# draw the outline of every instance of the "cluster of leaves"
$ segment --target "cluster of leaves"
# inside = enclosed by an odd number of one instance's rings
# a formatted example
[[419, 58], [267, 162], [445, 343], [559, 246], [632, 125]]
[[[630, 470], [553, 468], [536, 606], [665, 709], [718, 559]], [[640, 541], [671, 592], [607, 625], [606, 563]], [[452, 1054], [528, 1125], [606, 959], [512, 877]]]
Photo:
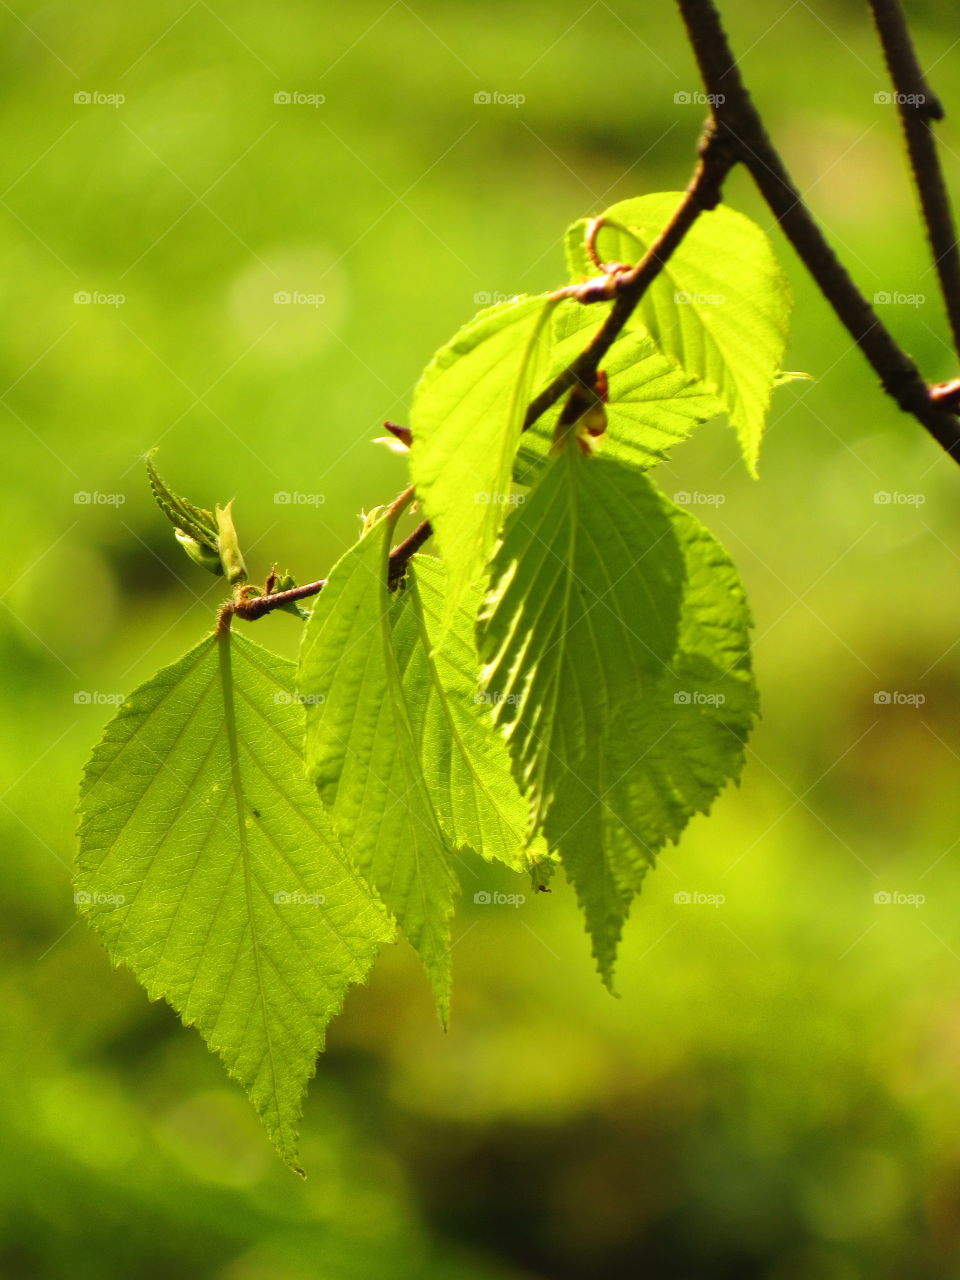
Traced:
[[[199, 1031], [247, 1092], [282, 1156], [294, 1167], [302, 1097], [330, 1020], [398, 928], [423, 960], [443, 1021], [449, 1013], [451, 925], [458, 893], [457, 855], [467, 849], [545, 882], [559, 862], [581, 902], [599, 971], [609, 986], [624, 920], [658, 851], [738, 773], [757, 703], [750, 666], [748, 609], [736, 570], [712, 534], [655, 489], [647, 471], [701, 422], [726, 414], [752, 470], [785, 345], [789, 296], [766, 239], [747, 219], [723, 206], [700, 221], [649, 289], [604, 360], [606, 404], [579, 424], [557, 406], [523, 433], [528, 402], [583, 348], [608, 308], [562, 294], [518, 298], [482, 312], [436, 355], [418, 384], [412, 408], [411, 491], [376, 516], [332, 571], [306, 619], [299, 668], [237, 634], [227, 606], [214, 633], [129, 696], [89, 760], [82, 785], [78, 902], [113, 957]], [[150, 465], [154, 493], [192, 559], [235, 583], [235, 601], [252, 598], [228, 508], [207, 512], [173, 495]], [[668, 192], [622, 203], [609, 210], [596, 242], [604, 262], [641, 258], [680, 198]], [[417, 552], [394, 587], [387, 569], [397, 524], [414, 491], [435, 532], [438, 555]], [[570, 277], [576, 283], [597, 274], [579, 223], [567, 239]]]

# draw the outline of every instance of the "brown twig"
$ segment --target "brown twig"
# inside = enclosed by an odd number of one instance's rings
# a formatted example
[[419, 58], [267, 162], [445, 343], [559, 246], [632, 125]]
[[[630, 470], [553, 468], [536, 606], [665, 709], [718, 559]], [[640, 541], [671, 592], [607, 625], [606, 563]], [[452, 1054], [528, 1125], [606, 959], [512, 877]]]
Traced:
[[402, 542], [391, 550], [389, 559], [388, 580], [388, 589], [393, 589], [399, 582], [403, 576], [411, 558], [426, 542], [432, 535], [433, 530], [429, 522], [424, 521], [414, 529], [412, 533]]
[[676, 0], [712, 106], [713, 119], [751, 176], [788, 239], [825, 297], [879, 377], [884, 389], [904, 411], [911, 413], [959, 464], [960, 460], [960, 422], [955, 415], [938, 406], [917, 367], [884, 326], [826, 240], [771, 141], [743, 81], [713, 0]]
[[315, 582], [300, 585], [283, 591], [244, 598], [233, 602], [232, 613], [246, 621], [253, 621], [287, 604], [318, 594], [326, 584], [326, 578]]
[[[303, 584], [278, 592], [269, 592], [259, 595], [249, 595], [250, 587], [241, 588], [233, 599], [223, 606], [218, 623], [218, 633], [229, 626], [229, 620], [233, 615], [247, 621], [254, 621], [283, 606], [318, 594], [325, 587], [327, 580], [322, 579], [307, 584]], [[421, 526], [402, 543], [391, 551], [388, 575], [388, 587], [393, 590], [402, 576], [409, 559], [430, 534], [430, 529], [423, 535]], [[413, 500], [414, 492], [411, 485], [390, 505], [389, 512], [399, 512]], [[396, 428], [395, 434], [404, 428]]]
[[941, 166], [931, 122], [945, 118], [942, 105], [930, 88], [920, 65], [899, 0], [869, 0], [890, 76], [926, 230], [956, 351], [960, 355], [960, 258], [952, 209]]
[[722, 184], [736, 159], [723, 134], [710, 124], [701, 139], [699, 159], [693, 176], [675, 213], [640, 261], [633, 268], [612, 276], [611, 288], [615, 301], [605, 320], [583, 350], [532, 402], [527, 410], [522, 429], [527, 430], [576, 382], [586, 388], [593, 387], [599, 362], [620, 335], [642, 297], [701, 214], [716, 207], [721, 197]]

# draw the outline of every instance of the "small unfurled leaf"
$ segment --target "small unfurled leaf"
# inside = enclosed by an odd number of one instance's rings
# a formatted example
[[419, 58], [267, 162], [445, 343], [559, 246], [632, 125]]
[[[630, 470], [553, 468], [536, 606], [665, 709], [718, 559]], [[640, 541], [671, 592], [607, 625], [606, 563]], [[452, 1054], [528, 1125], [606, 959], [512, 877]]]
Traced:
[[80, 799], [81, 826], [76, 899], [115, 962], [129, 965], [152, 998], [165, 997], [187, 1025], [194, 1025], [248, 1094], [283, 1159], [297, 1168], [297, 1132], [304, 1091], [330, 1020], [339, 1010], [349, 985], [364, 979], [381, 945], [394, 936], [389, 918], [340, 847], [313, 787], [302, 774], [303, 714], [293, 691], [294, 665], [227, 631], [204, 641], [134, 692], [108, 727], [86, 768]]
[[160, 476], [153, 461], [154, 449], [144, 459], [152, 492], [158, 504], [177, 531], [212, 552], [218, 552], [218, 530], [216, 518], [210, 511], [195, 506], [170, 490]]
[[216, 575], [225, 574], [230, 585], [238, 585], [246, 581], [246, 569], [238, 541], [232, 514], [232, 499], [225, 507], [217, 506], [214, 513], [196, 506], [170, 490], [160, 476], [153, 461], [154, 450], [146, 455], [145, 464], [153, 494], [160, 508], [174, 526], [175, 537], [188, 556], [199, 566]]
[[218, 531], [218, 544], [219, 554], [224, 573], [231, 586], [246, 581], [246, 569], [243, 557], [240, 549], [232, 514], [233, 499], [223, 507], [217, 506], [215, 512]]
[[223, 567], [218, 551], [210, 549], [207, 545], [198, 541], [178, 528], [174, 530], [174, 536], [179, 544], [194, 563], [217, 576], [223, 575]]

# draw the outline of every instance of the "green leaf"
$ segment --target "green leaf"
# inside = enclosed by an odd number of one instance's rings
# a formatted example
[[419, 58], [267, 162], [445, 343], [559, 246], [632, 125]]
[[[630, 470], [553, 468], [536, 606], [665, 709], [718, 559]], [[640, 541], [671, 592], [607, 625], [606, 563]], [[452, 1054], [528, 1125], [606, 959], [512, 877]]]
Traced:
[[451, 863], [451, 851], [440, 827], [421, 765], [419, 739], [404, 692], [404, 679], [392, 636], [400, 613], [411, 606], [407, 591], [387, 592], [388, 555], [398, 516], [386, 514], [335, 565], [305, 627], [300, 660], [299, 689], [307, 711], [306, 753], [308, 770], [350, 855], [370, 882], [375, 885], [424, 964], [433, 985], [442, 1020], [448, 1019], [450, 991], [450, 924], [458, 882]]
[[[789, 286], [765, 234], [747, 217], [723, 205], [699, 218], [640, 301], [630, 325], [645, 327], [661, 350], [676, 359], [684, 369], [717, 391], [737, 432], [748, 468], [754, 474], [772, 389], [780, 370], [786, 343], [791, 302]], [[620, 202], [607, 210], [595, 244], [603, 261], [632, 263], [640, 259], [676, 211], [683, 194], [669, 191]], [[572, 279], [579, 280], [598, 274], [587, 256], [584, 241], [586, 222], [578, 222], [567, 233], [567, 253]]]
[[508, 525], [492, 569], [493, 587], [480, 623], [480, 656], [485, 665], [483, 680], [499, 723], [506, 728], [521, 789], [530, 795], [536, 823], [554, 799], [560, 760], [571, 770], [594, 751], [616, 708], [640, 688], [649, 687], [672, 657], [676, 646], [683, 568], [672, 525], [655, 490], [644, 476], [603, 457], [584, 457], [576, 447], [567, 447], [549, 466], [543, 478]]
[[215, 513], [218, 531], [218, 545], [221, 564], [228, 581], [232, 585], [245, 582], [247, 574], [243, 556], [240, 548], [232, 513], [233, 499], [223, 507], [217, 506]]
[[475, 620], [483, 599], [482, 589], [470, 587], [447, 632], [443, 628], [447, 576], [444, 564], [435, 557], [419, 554], [412, 559], [404, 606], [397, 610], [393, 638], [402, 670], [403, 690], [418, 746], [418, 753], [436, 813], [451, 843], [460, 849], [470, 848], [488, 860], [495, 858], [520, 871], [528, 864], [524, 852], [527, 843], [528, 807], [513, 778], [507, 745], [494, 728], [488, 696], [478, 688], [479, 661], [475, 643]]
[[247, 575], [232, 516], [232, 500], [224, 507], [216, 506], [215, 513], [195, 506], [186, 499], [173, 493], [161, 478], [153, 462], [154, 449], [144, 459], [152, 492], [159, 507], [174, 526], [175, 537], [186, 553], [198, 565], [217, 576], [225, 574], [229, 583], [235, 585], [245, 582]]
[[[663, 460], [670, 448], [687, 437], [697, 426], [725, 412], [717, 394], [681, 368], [674, 359], [662, 353], [645, 330], [628, 330], [616, 341], [600, 365], [609, 382], [606, 433], [593, 443], [595, 450], [643, 471]], [[571, 363], [602, 323], [608, 308], [594, 305], [558, 310], [551, 319], [549, 366], [543, 382], [548, 382]], [[548, 459], [555, 427], [565, 396], [522, 435], [513, 476], [517, 484], [532, 485], [541, 474]]]
[[155, 449], [146, 454], [144, 461], [153, 495], [158, 505], [179, 533], [215, 554], [218, 548], [218, 528], [216, 519], [210, 511], [195, 506], [186, 499], [174, 494], [163, 481], [153, 461]]
[[224, 570], [219, 554], [216, 550], [212, 550], [204, 543], [198, 541], [178, 528], [174, 530], [174, 535], [178, 543], [193, 562], [216, 576], [222, 576]]
[[[715, 539], [693, 518], [656, 493], [645, 478], [608, 459], [585, 457], [571, 448], [553, 463], [525, 508], [511, 521], [494, 565], [493, 585], [480, 631], [486, 686], [498, 697], [516, 689], [518, 702], [502, 704], [517, 771], [534, 789], [539, 824], [551, 848], [556, 848], [583, 907], [601, 976], [610, 985], [618, 942], [633, 899], [661, 846], [677, 838], [693, 813], [707, 810], [717, 794], [742, 768], [744, 743], [758, 709], [749, 656], [749, 613], [737, 571]], [[555, 618], [563, 594], [573, 602], [552, 645], [544, 640], [543, 617]], [[638, 665], [638, 638], [657, 654], [657, 662]], [[651, 585], [645, 592], [624, 567], [635, 561]], [[595, 549], [593, 561], [576, 553], [579, 542]], [[563, 551], [562, 528], [567, 527], [569, 551]], [[676, 625], [664, 629], [662, 619], [669, 614]], [[555, 494], [565, 490], [562, 510]]]
[[304, 778], [301, 745], [303, 715], [292, 691], [293, 664], [228, 631], [204, 641], [131, 694], [109, 726], [86, 768], [81, 791], [77, 900], [115, 962], [129, 965], [152, 999], [164, 997], [201, 1035], [246, 1091], [283, 1159], [297, 1169], [297, 1131], [303, 1096], [330, 1020], [340, 1010], [347, 987], [364, 979], [380, 947], [393, 933], [389, 920], [338, 844], [314, 790]]
[[511, 471], [525, 413], [539, 375], [542, 338], [550, 311], [556, 304], [541, 296], [521, 298], [483, 311], [438, 352], [417, 385], [412, 410], [411, 472], [418, 498], [433, 526], [450, 575], [443, 625], [449, 625], [468, 587], [482, 577], [500, 531], [510, 490]]

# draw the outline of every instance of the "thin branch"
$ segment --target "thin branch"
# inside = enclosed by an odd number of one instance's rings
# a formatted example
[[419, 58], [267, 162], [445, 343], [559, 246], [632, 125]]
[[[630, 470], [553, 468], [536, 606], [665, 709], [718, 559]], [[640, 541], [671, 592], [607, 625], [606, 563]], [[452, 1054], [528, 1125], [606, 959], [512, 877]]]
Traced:
[[312, 583], [304, 584], [279, 592], [244, 598], [233, 602], [232, 613], [246, 621], [254, 621], [268, 613], [285, 605], [318, 594], [326, 584], [326, 578]]
[[432, 535], [432, 527], [428, 521], [424, 521], [414, 529], [412, 533], [402, 542], [391, 550], [389, 559], [388, 580], [388, 589], [392, 590], [399, 582], [403, 576], [411, 558], [425, 543]]
[[[240, 588], [235, 598], [222, 607], [218, 630], [229, 626], [229, 618], [234, 615], [246, 621], [254, 621], [283, 606], [318, 594], [326, 585], [326, 578], [306, 584], [302, 584], [286, 590], [255, 595], [248, 595], [249, 588]], [[408, 550], [408, 544], [413, 544], [419, 530], [415, 530], [409, 538], [391, 551], [388, 575], [388, 587], [393, 590], [402, 576], [409, 558], [429, 536], [429, 531]], [[389, 507], [389, 513], [398, 513], [412, 501], [414, 496], [413, 487], [409, 485]]]
[[899, 0], [870, 0], [870, 5], [892, 83], [914, 179], [956, 351], [960, 354], [960, 259], [953, 215], [931, 122], [945, 118], [942, 105], [930, 88], [920, 65]]
[[722, 185], [736, 158], [722, 134], [709, 125], [700, 144], [700, 154], [695, 172], [675, 213], [643, 257], [634, 267], [610, 276], [610, 292], [616, 299], [604, 322], [584, 349], [534, 400], [529, 407], [521, 429], [526, 430], [574, 384], [579, 382], [585, 389], [593, 386], [600, 361], [619, 336], [645, 293], [701, 214], [716, 207], [720, 201]]
[[938, 406], [917, 367], [884, 326], [823, 235], [771, 141], [743, 81], [713, 0], [677, 0], [712, 108], [715, 123], [750, 174], [788, 239], [825, 297], [879, 377], [883, 388], [904, 411], [911, 413], [959, 464], [960, 460], [960, 423], [954, 414]]

